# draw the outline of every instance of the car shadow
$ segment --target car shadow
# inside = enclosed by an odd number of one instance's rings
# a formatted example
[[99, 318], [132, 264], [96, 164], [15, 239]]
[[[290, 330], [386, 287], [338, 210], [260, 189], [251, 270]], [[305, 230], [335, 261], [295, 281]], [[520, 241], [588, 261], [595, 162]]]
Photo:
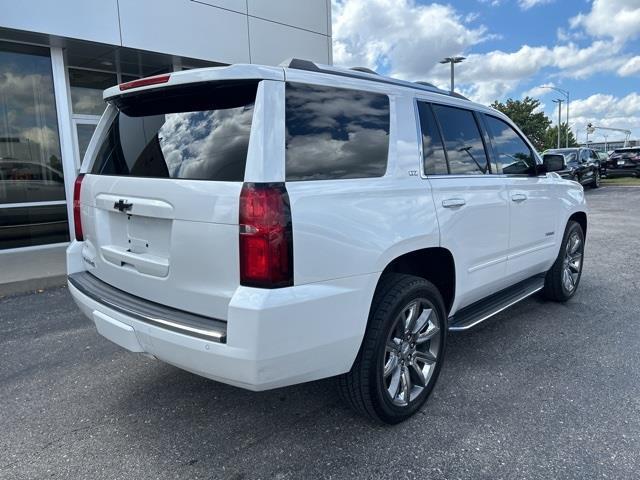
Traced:
[[[267, 461], [271, 455], [278, 455], [287, 450], [303, 450], [305, 455], [317, 448], [319, 457], [339, 462], [342, 454], [353, 450], [354, 446], [372, 447], [406, 429], [417, 425], [437, 440], [441, 449], [454, 448], [459, 436], [477, 430], [480, 419], [471, 419], [465, 412], [484, 412], [497, 402], [501, 394], [500, 388], [485, 392], [468, 388], [477, 378], [496, 373], [496, 361], [504, 361], [504, 355], [516, 355], [521, 338], [529, 334], [531, 325], [522, 324], [518, 317], [518, 310], [525, 312], [545, 306], [542, 300], [533, 297], [471, 332], [449, 335], [445, 365], [434, 393], [420, 413], [399, 426], [382, 426], [356, 414], [341, 403], [332, 378], [264, 392], [253, 392], [212, 381], [159, 362], [144, 360], [144, 367], [125, 383], [130, 387], [112, 407], [114, 415], [126, 416], [121, 426], [128, 432], [126, 436], [139, 452], [166, 452], [168, 446], [179, 464], [193, 472], [224, 468], [225, 476], [246, 475], [249, 467], [242, 460], [257, 455]], [[446, 424], [458, 421], [457, 436], [450, 435]], [[496, 336], [505, 338], [496, 344]], [[509, 344], [517, 351], [509, 352]]]

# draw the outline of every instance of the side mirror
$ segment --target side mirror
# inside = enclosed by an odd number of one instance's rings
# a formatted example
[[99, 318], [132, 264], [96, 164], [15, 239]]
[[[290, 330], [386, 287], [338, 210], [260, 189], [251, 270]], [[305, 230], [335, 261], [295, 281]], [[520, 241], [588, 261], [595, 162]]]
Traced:
[[563, 155], [555, 154], [543, 154], [543, 165], [545, 172], [555, 172], [560, 171], [566, 169], [565, 159]]

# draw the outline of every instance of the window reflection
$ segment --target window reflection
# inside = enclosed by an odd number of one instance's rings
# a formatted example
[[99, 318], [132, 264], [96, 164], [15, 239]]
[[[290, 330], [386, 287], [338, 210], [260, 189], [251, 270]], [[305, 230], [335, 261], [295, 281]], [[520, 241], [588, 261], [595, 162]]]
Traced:
[[429, 105], [423, 102], [419, 102], [418, 104], [422, 135], [424, 170], [425, 174], [429, 175], [444, 174], [448, 173], [446, 160], [441, 138], [434, 116]]
[[360, 91], [317, 86], [288, 83], [286, 93], [286, 177], [288, 181], [358, 178], [382, 176], [386, 172], [389, 138], [389, 101], [386, 95]]
[[[47, 201], [65, 201], [63, 173], [59, 142], [51, 65], [48, 49], [0, 42], [0, 205]], [[48, 242], [51, 227], [58, 232], [63, 224], [66, 232], [66, 208], [49, 209], [46, 223], [41, 222], [42, 216], [29, 214], [9, 215], [11, 209], [3, 208], [0, 224], [0, 249]], [[12, 237], [10, 244], [4, 241], [8, 236]]]
[[472, 111], [439, 105], [433, 105], [434, 111], [440, 123], [449, 162], [450, 174], [483, 174], [488, 172], [487, 158], [481, 136]]
[[532, 151], [512, 127], [505, 122], [492, 116], [485, 116], [493, 145], [498, 157], [497, 162], [497, 171], [506, 174], [528, 174], [535, 163]]
[[[243, 181], [252, 121], [255, 96], [255, 85], [228, 87], [219, 93], [210, 87], [204, 91], [199, 87], [176, 93], [174, 97], [165, 97], [149, 103], [153, 110], [145, 110], [147, 104], [140, 101], [138, 107], [143, 109], [134, 116], [129, 116], [123, 111], [119, 112], [107, 135], [106, 139], [98, 152], [93, 172], [98, 174], [225, 181]], [[168, 113], [157, 113], [163, 110]], [[216, 109], [218, 103], [221, 108]]]
[[117, 84], [117, 77], [115, 73], [102, 72], [96, 71], [73, 68], [69, 68], [69, 78], [73, 114], [100, 115], [104, 112], [106, 105], [103, 99], [103, 91], [108, 88]]
[[93, 124], [77, 124], [76, 129], [78, 141], [79, 157], [79, 161], [82, 162], [92, 136], [95, 130], [97, 125]]

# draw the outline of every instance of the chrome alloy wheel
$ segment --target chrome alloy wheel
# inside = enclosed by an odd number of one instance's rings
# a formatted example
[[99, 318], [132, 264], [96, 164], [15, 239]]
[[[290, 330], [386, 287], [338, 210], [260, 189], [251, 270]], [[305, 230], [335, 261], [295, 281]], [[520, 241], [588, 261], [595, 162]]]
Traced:
[[563, 261], [562, 283], [564, 288], [568, 293], [572, 293], [576, 288], [581, 273], [584, 247], [581, 239], [579, 235], [576, 231], [573, 231], [567, 240], [564, 260]]
[[382, 374], [385, 389], [393, 404], [399, 406], [407, 406], [413, 400], [417, 398], [427, 385], [434, 372], [440, 348], [440, 335], [441, 323], [436, 310], [427, 299], [416, 299], [403, 308], [395, 320], [387, 340]]

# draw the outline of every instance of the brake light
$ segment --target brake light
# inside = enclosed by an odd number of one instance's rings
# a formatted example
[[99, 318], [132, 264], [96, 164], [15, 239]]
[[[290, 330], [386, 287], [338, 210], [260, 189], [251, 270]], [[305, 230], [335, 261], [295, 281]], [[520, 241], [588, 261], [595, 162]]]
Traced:
[[82, 182], [85, 174], [79, 174], [76, 179], [74, 184], [73, 199], [73, 209], [74, 223], [75, 237], [77, 241], [84, 241], [81, 218], [81, 212], [80, 199]]
[[144, 86], [154, 85], [158, 84], [167, 83], [170, 78], [170, 74], [162, 74], [164, 75], [159, 75], [138, 79], [120, 84], [119, 89], [123, 91]]
[[264, 288], [279, 288], [293, 285], [293, 248], [292, 225], [289, 200], [285, 185], [281, 183], [244, 183], [241, 194], [239, 222], [240, 226], [239, 242], [240, 252], [240, 285]]

